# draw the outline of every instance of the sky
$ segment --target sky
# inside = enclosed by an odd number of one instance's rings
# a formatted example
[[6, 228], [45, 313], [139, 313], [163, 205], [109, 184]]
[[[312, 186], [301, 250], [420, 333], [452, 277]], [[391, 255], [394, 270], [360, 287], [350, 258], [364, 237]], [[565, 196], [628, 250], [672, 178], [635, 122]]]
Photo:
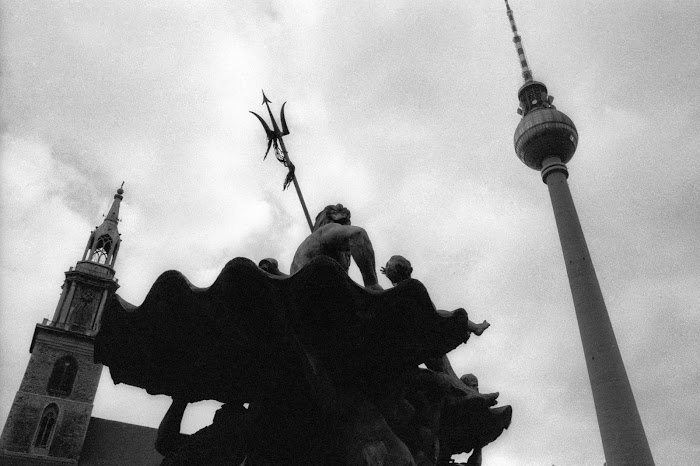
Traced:
[[[284, 138], [312, 217], [326, 205], [340, 202], [351, 209], [353, 223], [368, 230], [380, 266], [394, 253], [407, 257], [439, 309], [466, 308], [474, 321], [489, 320], [492, 328], [448, 354], [457, 373], [476, 373], [482, 391], [500, 391], [500, 403], [514, 406], [512, 427], [484, 450], [485, 465], [603, 465], [604, 457], [568, 282], [546, 185], [515, 157], [512, 137], [519, 120], [517, 92], [522, 80], [505, 8], [501, 0], [447, 1], [155, 1], [3, 0], [0, 15], [0, 151], [0, 425], [4, 422], [26, 367], [35, 324], [53, 316], [66, 270], [80, 260], [89, 234], [108, 211], [117, 188], [125, 182], [119, 228], [123, 240], [115, 268], [121, 298], [139, 306], [160, 273], [176, 268], [198, 287], [209, 287], [229, 259], [275, 257], [285, 272], [308, 229], [295, 190], [281, 191], [286, 169], [271, 157], [262, 161], [267, 142], [261, 125], [248, 111], [265, 112], [260, 89], [264, 89], [276, 114], [284, 101], [290, 134]], [[547, 85], [555, 105], [576, 123], [580, 144], [569, 166], [569, 182], [656, 465], [700, 464], [700, 265], [699, 157], [700, 5], [696, 0], [637, 1], [511, 0], [533, 76]], [[92, 416], [156, 427], [169, 406], [170, 398], [112, 382], [105, 367]], [[202, 402], [188, 408], [183, 430], [190, 433], [210, 423], [218, 403]]]

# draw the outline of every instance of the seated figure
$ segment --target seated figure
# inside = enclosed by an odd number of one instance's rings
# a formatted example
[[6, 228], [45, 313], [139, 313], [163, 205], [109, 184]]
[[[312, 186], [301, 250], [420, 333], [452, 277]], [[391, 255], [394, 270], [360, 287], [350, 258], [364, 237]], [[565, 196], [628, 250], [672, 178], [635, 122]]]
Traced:
[[[335, 260], [347, 271], [350, 265], [351, 258], [355, 260], [363, 278], [364, 286], [371, 290], [383, 290], [377, 280], [374, 251], [369, 237], [363, 228], [351, 225], [350, 219], [351, 215], [350, 211], [341, 204], [326, 206], [316, 217], [313, 231], [300, 245], [295, 253], [290, 272], [292, 276], [319, 255], [325, 255]], [[286, 275], [279, 271], [276, 259], [266, 258], [259, 263], [259, 267], [273, 275], [284, 276]]]
[[[389, 260], [385, 266], [380, 269], [381, 273], [385, 274], [390, 280], [394, 286], [398, 285], [401, 282], [410, 279], [413, 269], [410, 262], [402, 256], [398, 255], [394, 255]], [[479, 336], [491, 325], [486, 320], [485, 319], [481, 324], [477, 324], [469, 320], [469, 331]], [[445, 316], [451, 315], [451, 312], [442, 310], [437, 310], [438, 314]]]

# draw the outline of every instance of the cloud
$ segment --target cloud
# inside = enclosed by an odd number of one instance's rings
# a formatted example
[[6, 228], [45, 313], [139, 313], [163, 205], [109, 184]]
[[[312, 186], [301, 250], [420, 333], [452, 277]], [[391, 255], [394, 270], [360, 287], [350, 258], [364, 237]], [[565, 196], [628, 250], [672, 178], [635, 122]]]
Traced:
[[[251, 109], [268, 118], [259, 93], [265, 88], [276, 117], [284, 100], [291, 133], [285, 140], [312, 218], [326, 204], [341, 202], [353, 211], [353, 222], [368, 229], [380, 264], [397, 252], [408, 257], [439, 308], [465, 307], [476, 320], [489, 319], [493, 327], [450, 355], [456, 370], [477, 373], [485, 389], [501, 392], [501, 402], [514, 405], [514, 423], [501, 440], [486, 448], [486, 461], [501, 464], [602, 464], [602, 453], [567, 279], [546, 186], [513, 153], [519, 69], [502, 3], [392, 2], [369, 6], [353, 2], [139, 2], [99, 3], [9, 2], [4, 10], [2, 37], [2, 111], [0, 296], [3, 386], [0, 419], [4, 419], [27, 360], [33, 325], [54, 312], [63, 272], [80, 258], [88, 236], [110, 205], [115, 190], [126, 181], [119, 228], [124, 240], [117, 263], [121, 297], [139, 305], [160, 272], [177, 268], [198, 286], [209, 286], [227, 261], [236, 256], [277, 258], [285, 271], [308, 229], [294, 190], [280, 191], [286, 171], [273, 157], [261, 161], [267, 141]], [[698, 69], [692, 31], [695, 3], [640, 3], [633, 8], [570, 2], [511, 2], [536, 78], [545, 81], [558, 107], [576, 121], [581, 143], [571, 164], [569, 181], [657, 464], [697, 464], [696, 378], [697, 244], [698, 208], [698, 115], [694, 98]], [[94, 413], [156, 426], [167, 403], [103, 379]], [[207, 406], [185, 428], [206, 424], [216, 406]], [[139, 404], [138, 414], [118, 408]]]

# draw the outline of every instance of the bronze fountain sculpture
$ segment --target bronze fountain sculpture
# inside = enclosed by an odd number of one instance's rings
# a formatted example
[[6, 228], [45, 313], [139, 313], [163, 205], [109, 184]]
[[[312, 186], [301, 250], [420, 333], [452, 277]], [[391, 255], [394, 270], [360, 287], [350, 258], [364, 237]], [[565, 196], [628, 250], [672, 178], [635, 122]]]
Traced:
[[[232, 259], [209, 288], [195, 288], [180, 272], [168, 271], [160, 276], [140, 307], [131, 306], [116, 295], [110, 298], [96, 343], [95, 360], [109, 366], [113, 380], [143, 388], [152, 394], [167, 394], [175, 400], [161, 425], [157, 447], [165, 457], [163, 464], [277, 464], [346, 465], [405, 464], [436, 465], [450, 464], [452, 454], [475, 450], [469, 464], [481, 464], [481, 447], [496, 438], [511, 423], [511, 407], [492, 408], [499, 394], [482, 394], [456, 377], [445, 354], [487, 328], [489, 323], [473, 324], [464, 309], [449, 312], [436, 310], [423, 284], [410, 277], [410, 269], [393, 257], [382, 270], [396, 286], [383, 291], [377, 282], [373, 248], [365, 230], [350, 224], [350, 212], [341, 205], [328, 206], [317, 217], [313, 232], [299, 247], [289, 276], [280, 273], [274, 259], [265, 259], [258, 265], [245, 258]], [[179, 423], [187, 403], [213, 398], [224, 403], [213, 424], [190, 436], [179, 434]], [[358, 285], [346, 275], [351, 256], [359, 265], [365, 286]]]

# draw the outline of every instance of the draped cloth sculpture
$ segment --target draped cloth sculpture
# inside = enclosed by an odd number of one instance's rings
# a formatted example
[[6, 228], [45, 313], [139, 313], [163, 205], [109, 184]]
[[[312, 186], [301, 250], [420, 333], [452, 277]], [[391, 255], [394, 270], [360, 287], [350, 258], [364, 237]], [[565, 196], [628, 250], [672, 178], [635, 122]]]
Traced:
[[[95, 361], [108, 366], [114, 381], [146, 389], [151, 394], [163, 394], [191, 402], [208, 399], [220, 400], [239, 414], [221, 422], [236, 422], [236, 438], [216, 439], [216, 434], [190, 454], [203, 459], [213, 443], [227, 442], [238, 445], [227, 452], [229, 462], [248, 458], [246, 464], [372, 464], [415, 464], [417, 458], [429, 458], [422, 464], [436, 464], [438, 454], [427, 454], [419, 431], [423, 426], [437, 442], [439, 430], [449, 427], [416, 422], [415, 403], [409, 403], [410, 392], [432, 393], [437, 400], [451, 390], [436, 380], [415, 388], [418, 379], [432, 380], [432, 371], [417, 369], [420, 364], [443, 355], [469, 339], [467, 312], [459, 310], [446, 317], [437, 314], [425, 287], [416, 279], [406, 280], [388, 291], [371, 292], [353, 282], [338, 262], [321, 255], [290, 278], [270, 276], [245, 257], [230, 261], [209, 289], [196, 288], [178, 271], [165, 272], [155, 283], [142, 305], [136, 308], [116, 296], [110, 297], [95, 345]], [[467, 404], [475, 410], [488, 410], [490, 401], [476, 393]]]

